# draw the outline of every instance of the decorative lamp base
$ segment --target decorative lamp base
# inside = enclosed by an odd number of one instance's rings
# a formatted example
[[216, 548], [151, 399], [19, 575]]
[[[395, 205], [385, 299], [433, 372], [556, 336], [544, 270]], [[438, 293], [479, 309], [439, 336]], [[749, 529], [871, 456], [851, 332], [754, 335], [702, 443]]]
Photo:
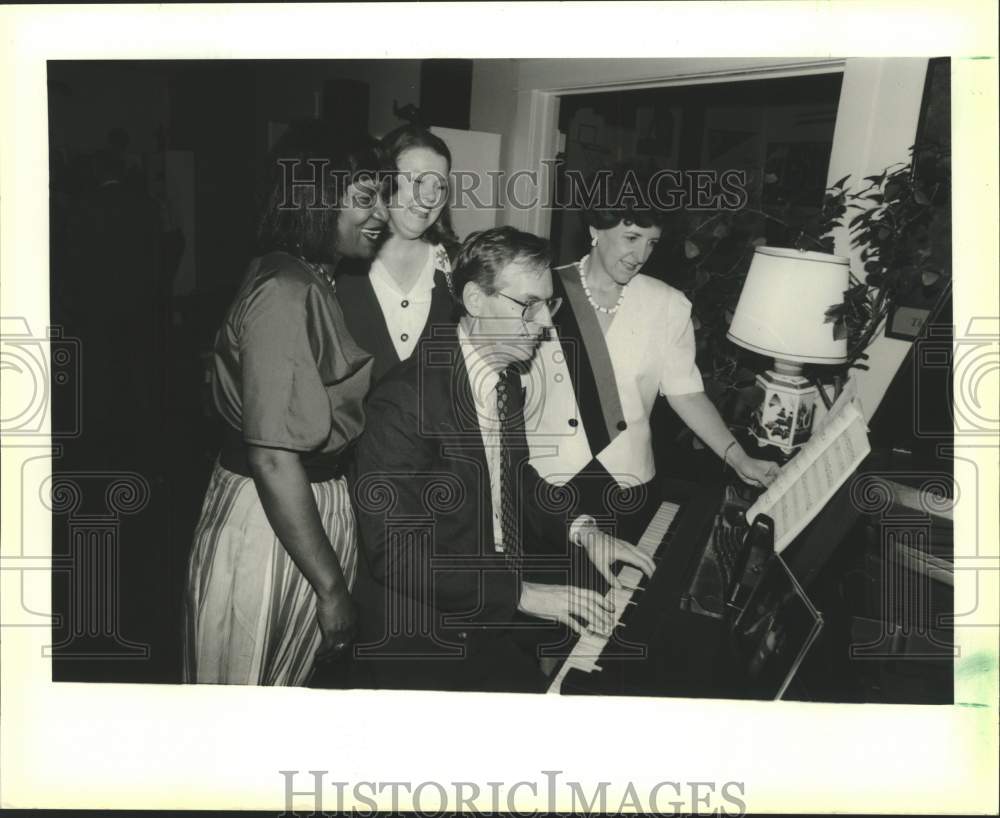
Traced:
[[756, 383], [764, 392], [764, 399], [753, 415], [751, 431], [761, 444], [777, 446], [786, 453], [791, 453], [810, 438], [816, 399], [818, 395], [817, 389], [805, 378], [800, 375], [780, 373], [771, 370], [756, 376]]

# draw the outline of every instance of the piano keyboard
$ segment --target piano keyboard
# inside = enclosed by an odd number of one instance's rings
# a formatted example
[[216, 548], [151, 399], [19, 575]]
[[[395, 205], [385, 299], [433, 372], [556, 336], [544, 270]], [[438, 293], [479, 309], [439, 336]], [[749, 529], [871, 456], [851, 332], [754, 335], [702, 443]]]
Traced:
[[[627, 607], [633, 603], [634, 590], [630, 587], [620, 588], [610, 588], [604, 598], [614, 604], [615, 619], [611, 634], [604, 636], [586, 631], [582, 634], [553, 679], [547, 691], [550, 695], [560, 693], [563, 682], [569, 670], [578, 670], [585, 673], [600, 672], [599, 659], [605, 650]], [[643, 553], [651, 557], [657, 553], [678, 513], [680, 506], [670, 502], [663, 502], [654, 515], [636, 546]], [[616, 576], [624, 586], [636, 586], [643, 577], [641, 570], [630, 565], [624, 565]]]

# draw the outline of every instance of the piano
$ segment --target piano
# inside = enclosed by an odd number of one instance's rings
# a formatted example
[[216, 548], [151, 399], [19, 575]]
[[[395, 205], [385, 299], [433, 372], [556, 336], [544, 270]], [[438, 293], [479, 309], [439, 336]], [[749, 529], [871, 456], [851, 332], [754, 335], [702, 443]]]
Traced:
[[[730, 531], [733, 493], [722, 487], [707, 489], [674, 482], [635, 544], [655, 561], [656, 569], [648, 579], [632, 566], [622, 565], [616, 574], [626, 588], [607, 588], [605, 597], [614, 602], [615, 624], [609, 636], [587, 632], [580, 636], [553, 675], [546, 692], [553, 694], [637, 695], [740, 698], [774, 698], [784, 692], [795, 669], [822, 627], [822, 616], [813, 608], [785, 561], [773, 554], [773, 531], [767, 518], [760, 514], [752, 527]], [[765, 678], [749, 675], [746, 639], [737, 637], [741, 610], [761, 600], [752, 596], [759, 585], [763, 585], [761, 597], [774, 594], [774, 588], [796, 588], [796, 612], [773, 610], [771, 619], [780, 622], [793, 639], [770, 662]], [[731, 541], [719, 541], [726, 532], [735, 534]], [[802, 620], [790, 624], [789, 615]]]
[[724, 631], [718, 620], [682, 608], [681, 599], [691, 579], [692, 567], [698, 563], [712, 532], [722, 501], [722, 489], [703, 490], [689, 484], [672, 483], [666, 500], [660, 504], [635, 545], [653, 558], [657, 569], [648, 579], [632, 566], [622, 566], [616, 575], [627, 586], [638, 584], [635, 590], [610, 588], [606, 593], [615, 604], [615, 626], [607, 637], [585, 632], [576, 642], [551, 679], [547, 692], [554, 694], [675, 695], [722, 695], [725, 689], [717, 682]]
[[[867, 700], [905, 703], [952, 702], [952, 659], [937, 659], [953, 636], [947, 615], [954, 608], [950, 596], [937, 600], [954, 572], [951, 520], [942, 521], [934, 511], [942, 501], [933, 493], [953, 484], [953, 414], [948, 383], [952, 350], [951, 293], [947, 287], [925, 326], [920, 343], [915, 342], [870, 423], [874, 453], [857, 474], [873, 474], [881, 486], [903, 484], [914, 489], [909, 509], [890, 509], [862, 512], [847, 483], [781, 556], [791, 576], [809, 593], [823, 584], [823, 574], [829, 564], [862, 578], [870, 607], [885, 606], [887, 595], [910, 607], [901, 613], [874, 609], [866, 620], [855, 601], [827, 595], [828, 612], [847, 622], [847, 635], [830, 627], [831, 658], [870, 642], [882, 651], [888, 615], [902, 617], [889, 631], [906, 642], [933, 635], [917, 617], [920, 612], [933, 612], [941, 632], [933, 652], [921, 646], [904, 662], [895, 661], [900, 654], [861, 657], [847, 668], [828, 657], [822, 663], [822, 674], [836, 676], [832, 686], [856, 684], [864, 689]], [[730, 638], [725, 600], [714, 596], [710, 560], [706, 560], [724, 489], [712, 493], [668, 483], [661, 505], [637, 543], [655, 558], [657, 570], [635, 593], [615, 592], [617, 624], [609, 639], [588, 635], [579, 639], [550, 681], [549, 693], [746, 697], [748, 693]], [[893, 551], [864, 544], [864, 534], [891, 540], [897, 528], [901, 533]], [[871, 565], [883, 565], [881, 577], [867, 578]], [[897, 487], [889, 492], [904, 504], [908, 494]], [[930, 349], [939, 354], [933, 366], [928, 363]], [[913, 417], [920, 423], [900, 423], [900, 419]], [[840, 548], [850, 538], [852, 548]], [[926, 490], [933, 496], [919, 499]], [[847, 693], [837, 688], [834, 697]]]

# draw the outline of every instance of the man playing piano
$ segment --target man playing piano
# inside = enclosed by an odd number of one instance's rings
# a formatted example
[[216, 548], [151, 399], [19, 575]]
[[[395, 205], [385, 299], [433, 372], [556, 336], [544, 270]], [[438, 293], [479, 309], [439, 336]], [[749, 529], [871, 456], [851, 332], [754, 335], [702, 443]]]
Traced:
[[546, 683], [538, 662], [538, 643], [552, 638], [552, 621], [578, 632], [608, 633], [615, 617], [611, 605], [597, 592], [568, 584], [575, 555], [585, 549], [592, 564], [614, 586], [611, 562], [627, 562], [649, 576], [654, 568], [651, 559], [631, 545], [595, 531], [570, 497], [545, 483], [528, 464], [520, 380], [556, 310], [547, 242], [532, 235], [504, 226], [469, 236], [459, 254], [453, 274], [453, 288], [461, 313], [458, 324], [422, 340], [414, 355], [382, 380], [367, 403], [366, 431], [357, 447], [352, 494], [361, 534], [363, 561], [355, 591], [361, 626], [353, 664], [355, 685], [415, 689], [541, 691]]

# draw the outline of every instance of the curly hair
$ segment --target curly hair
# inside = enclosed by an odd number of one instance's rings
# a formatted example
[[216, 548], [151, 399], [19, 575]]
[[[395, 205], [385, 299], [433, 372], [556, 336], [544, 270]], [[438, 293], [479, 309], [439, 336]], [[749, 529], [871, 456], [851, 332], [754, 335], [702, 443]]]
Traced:
[[668, 216], [656, 207], [654, 188], [656, 171], [632, 162], [623, 162], [595, 172], [583, 190], [576, 189], [576, 205], [580, 208], [585, 225], [600, 230], [611, 229], [624, 221], [643, 227], [663, 226]]
[[377, 142], [366, 134], [337, 127], [321, 120], [304, 120], [292, 124], [275, 146], [270, 156], [265, 187], [259, 200], [257, 227], [257, 249], [260, 254], [283, 250], [313, 262], [331, 262], [335, 260], [336, 249], [334, 243], [339, 212], [347, 186], [360, 179], [371, 178], [381, 182], [389, 166]]

